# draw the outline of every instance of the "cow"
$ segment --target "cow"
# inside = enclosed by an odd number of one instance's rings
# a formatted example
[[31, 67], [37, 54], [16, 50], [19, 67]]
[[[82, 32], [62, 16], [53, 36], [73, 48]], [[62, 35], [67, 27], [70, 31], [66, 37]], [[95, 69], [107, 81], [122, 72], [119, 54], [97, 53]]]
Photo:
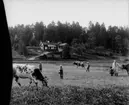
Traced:
[[19, 70], [19, 72], [23, 73], [24, 71], [25, 73], [27, 66], [26, 68], [26, 64], [13, 64], [13, 68], [15, 68]]
[[72, 63], [78, 67], [79, 65], [79, 61], [75, 61]]
[[124, 63], [121, 68], [126, 70], [129, 76], [129, 64], [124, 65]]
[[83, 68], [85, 68], [84, 62], [80, 62], [80, 66]]
[[77, 66], [77, 68], [80, 66], [84, 68], [85, 68], [84, 62], [76, 61], [72, 63]]
[[41, 72], [40, 69], [30, 65], [25, 65], [20, 67], [20, 65], [13, 65], [13, 76], [15, 80], [18, 84], [20, 87], [21, 85], [19, 81], [17, 81], [21, 78], [22, 79], [30, 79], [30, 83], [29, 86], [32, 82], [33, 81], [36, 85], [37, 87], [38, 85], [38, 81], [37, 80], [41, 81], [43, 85], [46, 84], [44, 85], [48, 87], [47, 83], [47, 79], [46, 81], [47, 77], [44, 77]]

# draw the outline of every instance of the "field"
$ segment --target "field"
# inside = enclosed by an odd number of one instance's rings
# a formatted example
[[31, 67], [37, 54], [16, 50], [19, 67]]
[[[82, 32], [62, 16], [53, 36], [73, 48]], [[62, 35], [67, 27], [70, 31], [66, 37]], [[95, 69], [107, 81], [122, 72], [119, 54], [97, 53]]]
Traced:
[[[90, 91], [87, 89], [92, 89], [93, 94], [89, 93], [89, 94], [93, 95], [94, 94], [94, 89], [92, 88], [106, 89], [104, 91], [107, 96], [108, 92], [107, 92], [108, 90], [110, 95], [112, 94], [111, 90], [112, 92], [111, 86], [113, 89], [117, 89], [113, 87], [119, 87], [117, 88], [119, 89], [112, 91], [114, 92], [122, 94], [121, 96], [124, 97], [126, 97], [122, 95], [125, 95], [122, 89], [121, 88], [125, 88], [126, 86], [127, 91], [125, 92], [129, 94], [129, 76], [128, 76], [126, 71], [119, 70], [119, 76], [117, 77], [111, 77], [108, 70], [111, 65], [112, 60], [110, 61], [111, 60], [105, 61], [107, 60], [101, 61], [90, 61], [91, 65], [90, 72], [86, 72], [85, 69], [80, 67], [78, 68], [72, 64], [74, 62], [70, 61], [56, 61], [58, 62], [53, 61], [49, 61], [43, 62], [43, 75], [47, 76], [49, 80], [48, 79], [48, 84], [50, 87], [49, 92], [52, 91], [52, 92], [55, 91], [55, 93], [58, 89], [61, 91], [63, 91], [62, 87], [63, 88], [68, 86], [69, 87], [74, 87], [75, 90], [80, 87], [82, 88], [86, 88], [86, 91]], [[22, 98], [22, 102], [24, 98], [23, 97], [19, 91], [23, 92], [23, 93], [27, 91], [28, 92], [32, 92], [33, 95], [36, 90], [34, 87], [34, 84], [32, 84], [32, 88], [28, 87], [29, 80], [25, 79], [27, 80], [20, 80], [21, 84], [22, 84], [22, 88], [18, 87], [18, 86], [15, 81], [13, 81], [12, 94], [13, 92], [12, 97], [16, 97], [11, 99], [13, 104], [18, 101], [20, 100], [18, 99], [16, 100], [17, 95], [20, 94]], [[64, 79], [62, 80], [61, 81], [58, 73], [59, 69], [59, 65], [63, 65], [64, 73]], [[44, 89], [39, 81], [39, 86], [40, 92], [44, 92], [47, 90], [41, 90]], [[89, 105], [100, 105], [98, 104], [86, 104]], [[127, 103], [125, 104], [117, 104], [120, 105], [127, 105]], [[50, 105], [56, 104], [58, 103], [54, 103], [52, 104], [47, 104]], [[109, 105], [116, 105], [114, 104], [106, 104]], [[97, 90], [96, 90], [95, 92], [101, 92]], [[34, 94], [38, 94], [42, 95], [40, 93], [36, 93]], [[25, 97], [30, 97], [27, 95], [25, 95]], [[65, 88], [67, 90], [66, 94], [68, 91], [68, 90], [69, 89]], [[36, 66], [36, 63], [32, 63], [30, 64], [35, 64]], [[120, 100], [124, 100], [126, 98], [124, 98]], [[114, 94], [115, 94], [117, 98], [117, 94], [113, 93]], [[51, 96], [51, 94], [49, 98], [53, 97]], [[122, 91], [117, 91], [120, 90], [121, 90]], [[93, 97], [91, 99], [95, 97], [93, 96]], [[61, 95], [60, 92], [59, 94]], [[96, 93], [99, 94], [101, 93]], [[30, 100], [32, 99], [27, 99]], [[35, 103], [30, 103], [33, 104]], [[82, 105], [85, 103], [81, 104]], [[33, 92], [32, 90], [33, 88]], [[120, 89], [119, 88], [120, 86]], [[111, 89], [108, 89], [109, 88]], [[129, 100], [128, 101], [129, 103]]]
[[[129, 76], [128, 76], [126, 71], [119, 70], [119, 76], [117, 77], [111, 77], [108, 70], [111, 65], [110, 61], [90, 61], [92, 62], [91, 65], [90, 72], [86, 72], [85, 69], [80, 67], [78, 68], [72, 64], [72, 61], [66, 62], [65, 61], [51, 62], [47, 61], [49, 62], [43, 62], [42, 67], [43, 65], [43, 72], [42, 70], [43, 75], [45, 75], [49, 78], [48, 83], [48, 84], [53, 86], [54, 85], [70, 85], [93, 86], [100, 85], [102, 86], [110, 84], [115, 85], [129, 85]], [[62, 65], [64, 70], [64, 80], [60, 80], [58, 72], [59, 72], [59, 66]], [[26, 85], [28, 84], [28, 80], [21, 80], [19, 81], [23, 84], [21, 85]], [[13, 86], [17, 86], [18, 85], [14, 82]], [[32, 64], [36, 65], [36, 63], [29, 63]]]

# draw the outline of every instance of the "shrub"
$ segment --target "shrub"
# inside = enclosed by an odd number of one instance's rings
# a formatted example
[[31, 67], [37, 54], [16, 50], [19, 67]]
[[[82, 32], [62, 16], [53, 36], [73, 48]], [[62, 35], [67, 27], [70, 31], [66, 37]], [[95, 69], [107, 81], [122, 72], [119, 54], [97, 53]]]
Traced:
[[53, 86], [47, 89], [41, 88], [40, 87], [37, 91], [35, 87], [24, 87], [20, 88], [14, 87], [12, 90], [11, 101], [10, 105], [129, 105], [129, 96], [128, 87], [115, 87], [115, 86], [99, 88], [90, 88], [75, 86], [67, 86], [61, 87]]

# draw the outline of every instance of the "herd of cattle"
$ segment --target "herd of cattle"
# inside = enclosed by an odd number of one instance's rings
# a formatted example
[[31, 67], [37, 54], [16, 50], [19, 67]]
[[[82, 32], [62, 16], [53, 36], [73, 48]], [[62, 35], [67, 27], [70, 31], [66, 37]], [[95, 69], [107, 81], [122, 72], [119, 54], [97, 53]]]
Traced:
[[[21, 85], [19, 81], [20, 77], [22, 79], [26, 79], [26, 78], [30, 79], [30, 81], [29, 86], [33, 81], [36, 85], [37, 87], [38, 85], [38, 80], [42, 82], [42, 84], [48, 87], [48, 81], [47, 83], [48, 78], [42, 74], [42, 70], [40, 69], [41, 68], [34, 65], [24, 64], [18, 64], [14, 63], [13, 66], [13, 76], [15, 80], [18, 84], [20, 87]], [[76, 61], [72, 63], [78, 67], [86, 68], [86, 71], [90, 71], [90, 65], [87, 61], [87, 66], [83, 63], [85, 62]], [[121, 67], [119, 67], [123, 70], [124, 68], [127, 72], [129, 76], [129, 64], [125, 64], [127, 65], [121, 65]], [[110, 68], [110, 72], [109, 72], [111, 75], [112, 77], [113, 75], [117, 76], [118, 74], [116, 75], [114, 71], [113, 72], [112, 68]], [[61, 68], [63, 69], [62, 66]]]

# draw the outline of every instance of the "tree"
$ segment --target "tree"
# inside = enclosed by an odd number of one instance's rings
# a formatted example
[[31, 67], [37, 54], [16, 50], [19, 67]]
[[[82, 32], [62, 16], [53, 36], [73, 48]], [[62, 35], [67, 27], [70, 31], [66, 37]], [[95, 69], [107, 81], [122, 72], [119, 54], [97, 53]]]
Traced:
[[115, 44], [117, 52], [121, 53], [122, 48], [121, 37], [122, 36], [118, 35], [115, 37], [115, 40], [116, 44], [115, 42], [116, 46]]
[[39, 42], [44, 40], [44, 35], [46, 27], [43, 22], [36, 22], [35, 26], [34, 24], [34, 28], [33, 32], [35, 35], [35, 39]]
[[94, 32], [90, 32], [89, 34], [88, 32], [88, 42], [86, 42], [90, 45], [89, 46], [91, 49], [95, 47], [96, 43], [95, 33]]
[[67, 44], [64, 48], [62, 53], [62, 57], [65, 58], [70, 58], [70, 46]]
[[122, 51], [123, 55], [127, 55], [129, 52], [129, 39], [125, 38], [123, 40]]
[[45, 42], [47, 40], [51, 42], [57, 42], [58, 40], [57, 27], [55, 24], [56, 23], [52, 21], [49, 25], [48, 23], [48, 25], [45, 32]]
[[106, 30], [104, 22], [100, 27], [100, 31], [99, 31], [97, 39], [98, 39], [97, 42], [99, 41], [99, 46], [104, 46], [105, 48], [106, 44], [107, 37]]

